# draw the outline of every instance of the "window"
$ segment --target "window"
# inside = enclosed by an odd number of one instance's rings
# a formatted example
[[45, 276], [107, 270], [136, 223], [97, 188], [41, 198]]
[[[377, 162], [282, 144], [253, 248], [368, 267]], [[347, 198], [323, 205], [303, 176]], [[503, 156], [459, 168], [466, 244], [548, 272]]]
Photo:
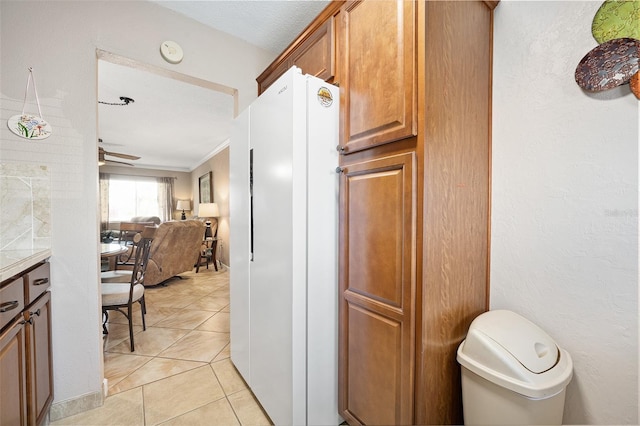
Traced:
[[101, 230], [108, 230], [111, 222], [128, 221], [137, 216], [157, 216], [162, 221], [172, 220], [173, 207], [173, 177], [149, 177], [100, 173]]
[[127, 221], [136, 216], [161, 216], [161, 209], [158, 196], [158, 184], [155, 178], [136, 178], [134, 179], [125, 177], [121, 178], [115, 177], [111, 177], [109, 185], [109, 218], [113, 221]]

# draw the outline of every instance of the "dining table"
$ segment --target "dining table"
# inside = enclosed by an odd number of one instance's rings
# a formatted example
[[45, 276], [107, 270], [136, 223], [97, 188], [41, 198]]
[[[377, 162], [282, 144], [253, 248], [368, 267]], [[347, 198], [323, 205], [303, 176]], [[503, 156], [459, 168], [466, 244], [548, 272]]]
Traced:
[[116, 257], [121, 254], [125, 253], [129, 250], [127, 246], [116, 243], [101, 243], [101, 259], [106, 259], [109, 264], [108, 269], [110, 270], [115, 269], [115, 265]]

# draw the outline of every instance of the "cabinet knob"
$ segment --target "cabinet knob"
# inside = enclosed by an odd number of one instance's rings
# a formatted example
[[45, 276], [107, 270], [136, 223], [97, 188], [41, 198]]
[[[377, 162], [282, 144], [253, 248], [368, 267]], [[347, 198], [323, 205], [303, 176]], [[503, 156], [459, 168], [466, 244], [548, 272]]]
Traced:
[[341, 154], [346, 152], [346, 147], [341, 145], [337, 145], [336, 148], [337, 151], [341, 153]]
[[30, 315], [33, 315], [40, 316], [41, 312], [41, 311], [42, 310], [38, 309], [34, 312], [30, 312]]
[[346, 171], [346, 169], [342, 169], [344, 168], [338, 166], [337, 168], [336, 166], [335, 172], [338, 173], [342, 173]]

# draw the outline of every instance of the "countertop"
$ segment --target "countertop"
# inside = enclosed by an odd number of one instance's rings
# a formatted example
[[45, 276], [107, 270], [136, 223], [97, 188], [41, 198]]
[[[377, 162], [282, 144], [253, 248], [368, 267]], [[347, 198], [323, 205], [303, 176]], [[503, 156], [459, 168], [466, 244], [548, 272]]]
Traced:
[[51, 249], [38, 249], [36, 250], [18, 250], [0, 251], [0, 283], [18, 274], [44, 260], [51, 256]]

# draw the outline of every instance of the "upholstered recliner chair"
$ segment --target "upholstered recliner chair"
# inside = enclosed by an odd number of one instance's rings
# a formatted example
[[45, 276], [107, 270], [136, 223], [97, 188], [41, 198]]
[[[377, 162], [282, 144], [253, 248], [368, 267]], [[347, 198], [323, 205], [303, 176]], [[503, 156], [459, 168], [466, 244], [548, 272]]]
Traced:
[[205, 229], [204, 222], [197, 220], [184, 220], [182, 221], [170, 221], [161, 223], [157, 229], [150, 250], [149, 259], [144, 279], [143, 286], [150, 286], [159, 284], [166, 280], [186, 271], [191, 271], [199, 258], [201, 245], [204, 237]]
[[137, 216], [130, 219], [130, 222], [137, 222], [135, 223], [144, 222], [151, 222], [155, 224], [155, 225], [159, 225], [161, 223], [161, 219], [157, 216]]

